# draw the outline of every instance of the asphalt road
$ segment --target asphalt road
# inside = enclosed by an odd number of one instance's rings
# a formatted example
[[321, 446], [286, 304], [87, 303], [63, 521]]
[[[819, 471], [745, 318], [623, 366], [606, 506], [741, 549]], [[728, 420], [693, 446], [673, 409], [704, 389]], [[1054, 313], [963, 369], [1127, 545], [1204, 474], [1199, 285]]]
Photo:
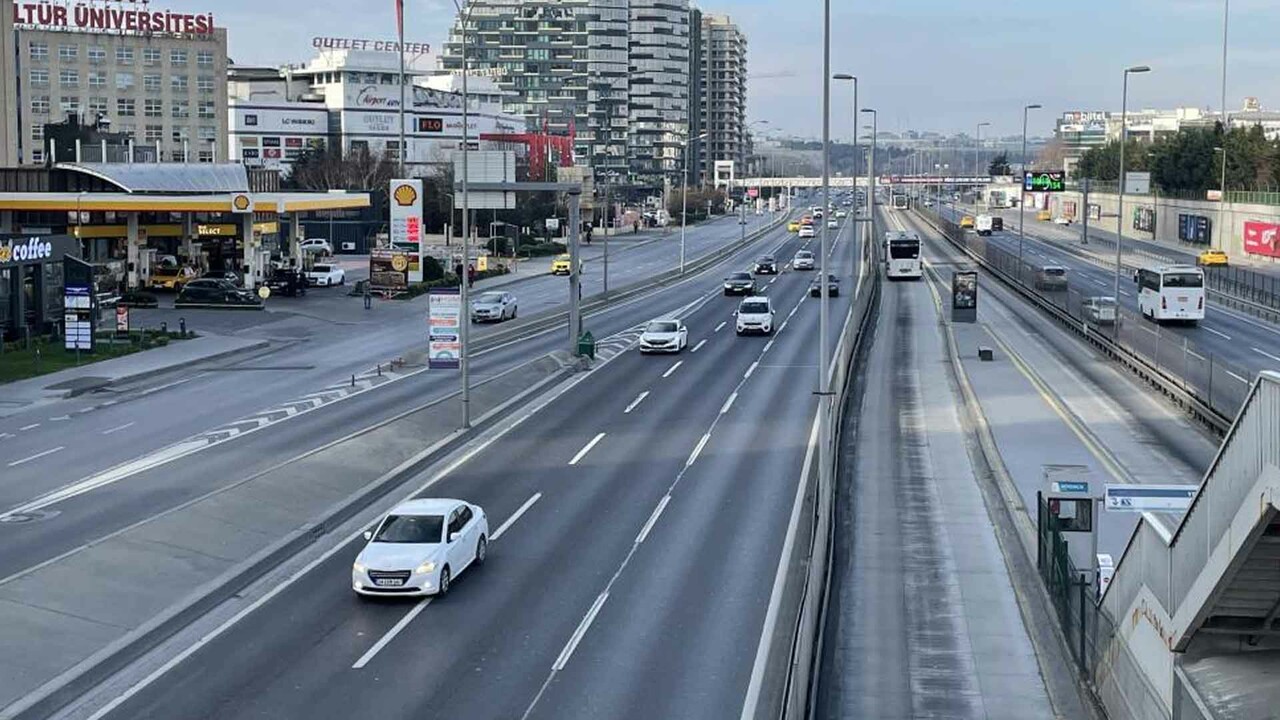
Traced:
[[[774, 338], [735, 337], [732, 314], [738, 299], [720, 297], [718, 273], [634, 312], [632, 319], [704, 298], [688, 315], [691, 350], [673, 358], [624, 353], [495, 444], [438, 481], [432, 495], [464, 497], [485, 507], [494, 530], [526, 508], [491, 546], [488, 564], [461, 577], [448, 598], [427, 603], [358, 601], [349, 588], [349, 566], [359, 547], [348, 546], [114, 710], [110, 718], [380, 717], [551, 718], [709, 718], [738, 716], [753, 663], [815, 412], [817, 302], [806, 295], [811, 273], [785, 271], [767, 289], [784, 324]], [[846, 229], [834, 252], [844, 278], [852, 276], [854, 250]], [[778, 256], [788, 258], [803, 242], [782, 232]], [[842, 318], [850, 302], [847, 289], [832, 302], [832, 318]]]

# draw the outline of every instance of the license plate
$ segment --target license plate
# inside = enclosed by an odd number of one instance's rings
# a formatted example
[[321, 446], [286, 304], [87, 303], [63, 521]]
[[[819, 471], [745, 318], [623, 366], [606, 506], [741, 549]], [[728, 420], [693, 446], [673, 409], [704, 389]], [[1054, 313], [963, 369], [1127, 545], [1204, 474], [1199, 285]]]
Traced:
[[400, 580], [396, 579], [379, 579], [374, 583], [380, 587], [399, 587], [404, 583]]
[[1186, 302], [1189, 300], [1189, 296], [1178, 296], [1177, 300], [1180, 302]]

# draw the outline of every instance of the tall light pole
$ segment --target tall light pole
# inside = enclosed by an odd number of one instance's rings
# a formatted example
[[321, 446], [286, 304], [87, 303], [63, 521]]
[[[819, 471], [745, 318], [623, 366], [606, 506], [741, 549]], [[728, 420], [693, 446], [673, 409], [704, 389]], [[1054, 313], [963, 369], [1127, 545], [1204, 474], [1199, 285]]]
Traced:
[[399, 82], [400, 86], [399, 113], [399, 150], [398, 154], [399, 164], [399, 176], [404, 179], [406, 170], [406, 142], [405, 119], [406, 91], [406, 77], [404, 53], [404, 0], [397, 0], [396, 5], [397, 27], [397, 33], [399, 45]]
[[1226, 200], [1226, 191], [1225, 184], [1227, 155], [1225, 146], [1226, 142], [1225, 133], [1223, 139], [1223, 146], [1214, 148], [1215, 153], [1221, 152], [1222, 158], [1222, 165], [1219, 206], [1218, 215], [1218, 248], [1225, 251], [1227, 247], [1225, 235], [1226, 231], [1226, 227], [1223, 223]]
[[1039, 109], [1043, 106], [1039, 104], [1028, 104], [1024, 108], [1022, 135], [1022, 147], [1020, 156], [1023, 178], [1023, 187], [1020, 191], [1018, 206], [1019, 206], [1019, 234], [1018, 257], [1018, 281], [1022, 281], [1024, 230], [1024, 219], [1025, 181], [1027, 169], [1026, 152], [1027, 138], [1028, 112], [1033, 109]]
[[1123, 230], [1123, 205], [1125, 190], [1125, 153], [1127, 134], [1127, 91], [1129, 75], [1150, 72], [1150, 66], [1134, 66], [1125, 69], [1123, 75], [1122, 112], [1120, 135], [1119, 172], [1119, 183], [1117, 218], [1116, 261], [1114, 283], [1114, 297], [1119, 304], [1121, 295], [1119, 289], [1121, 273]]
[[[829, 309], [828, 258], [830, 246], [828, 227], [830, 221], [824, 220], [821, 224], [819, 277], [820, 305], [818, 355], [819, 353], [817, 394], [819, 401], [819, 492], [826, 492], [833, 487], [830, 463], [829, 432], [829, 414], [831, 409], [828, 376], [829, 351], [828, 338]], [[823, 52], [822, 153], [823, 214], [831, 213], [830, 194], [830, 92], [831, 88], [830, 51], [831, 19], [830, 0], [824, 0]]]
[[[461, 51], [462, 71], [462, 167], [461, 189], [462, 209], [462, 276], [460, 280], [460, 300], [463, 316], [461, 331], [460, 371], [462, 384], [462, 428], [470, 428], [469, 338], [470, 334], [470, 307], [469, 303], [470, 287], [470, 259], [469, 255], [470, 225], [468, 156], [469, 152], [469, 103], [468, 86], [469, 64], [467, 26], [474, 2], [466, 2], [465, 12], [459, 0], [452, 0], [459, 15], [459, 25], [462, 37]], [[404, 151], [402, 142], [401, 154], [403, 159]]]
[[867, 200], [869, 231], [869, 237], [873, 238], [874, 226], [874, 214], [876, 185], [875, 166], [875, 156], [878, 139], [878, 114], [876, 110], [871, 108], [864, 108], [859, 112], [871, 114], [873, 119], [872, 129], [872, 140], [870, 148], [868, 167], [868, 185]]
[[1218, 234], [1218, 248], [1225, 251], [1227, 246], [1225, 235], [1227, 230], [1223, 222], [1225, 204], [1227, 200], [1225, 192], [1226, 166], [1226, 134], [1229, 128], [1229, 122], [1227, 106], [1227, 66], [1228, 44], [1229, 14], [1229, 0], [1224, 0], [1222, 57], [1221, 106], [1223, 135], [1221, 183], [1221, 195], [1219, 203]]
[[686, 247], [687, 205], [688, 173], [688, 152], [690, 144], [706, 138], [709, 133], [703, 133], [693, 138], [688, 138], [683, 142], [682, 205], [679, 273], [683, 275], [685, 271]]
[[857, 163], [860, 158], [858, 142], [858, 122], [859, 118], [858, 95], [858, 80], [857, 76], [845, 73], [838, 73], [832, 76], [832, 80], [851, 81], [853, 90], [852, 140], [854, 164], [852, 174], [855, 179], [855, 186], [856, 188]]
[[991, 122], [979, 122], [976, 127], [976, 131], [974, 155], [974, 170], [973, 174], [975, 177], [981, 175], [980, 164], [981, 140], [981, 131], [983, 127], [991, 126]]

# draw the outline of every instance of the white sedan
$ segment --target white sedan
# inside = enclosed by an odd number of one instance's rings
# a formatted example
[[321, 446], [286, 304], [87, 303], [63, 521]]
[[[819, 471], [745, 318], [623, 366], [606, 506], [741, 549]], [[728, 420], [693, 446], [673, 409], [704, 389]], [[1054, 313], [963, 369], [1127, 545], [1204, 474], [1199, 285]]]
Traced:
[[471, 302], [471, 318], [472, 322], [492, 321], [501, 322], [509, 318], [513, 319], [517, 316], [518, 308], [515, 296], [506, 292], [493, 291], [482, 293]]
[[310, 270], [305, 273], [308, 284], [314, 286], [323, 287], [341, 285], [345, 285], [345, 274], [344, 270], [336, 265], [328, 264], [314, 264]]
[[321, 238], [309, 238], [302, 240], [299, 244], [299, 248], [304, 254], [309, 253], [317, 253], [323, 256], [333, 255], [333, 248], [331, 244], [328, 240]]
[[639, 347], [641, 353], [662, 352], [668, 352], [679, 353], [688, 345], [688, 329], [679, 319], [658, 319], [650, 322], [640, 336]]
[[454, 580], [472, 565], [482, 565], [485, 561], [489, 531], [486, 514], [479, 506], [453, 499], [416, 499], [399, 504], [371, 531], [365, 533], [366, 545], [354, 561], [352, 572], [352, 589], [361, 596], [445, 596]]

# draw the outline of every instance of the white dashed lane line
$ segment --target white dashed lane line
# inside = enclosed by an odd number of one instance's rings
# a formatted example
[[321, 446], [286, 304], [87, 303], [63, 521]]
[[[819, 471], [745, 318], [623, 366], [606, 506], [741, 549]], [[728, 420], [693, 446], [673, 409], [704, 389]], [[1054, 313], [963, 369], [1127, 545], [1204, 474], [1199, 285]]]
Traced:
[[625, 409], [623, 414], [629, 414], [650, 394], [649, 391], [642, 391]]
[[690, 351], [691, 353], [695, 353], [706, 344], [707, 340], [703, 339], [696, 344]]
[[8, 463], [8, 467], [15, 467], [55, 453], [64, 449], [64, 446], [60, 446], [40, 452], [22, 459], [16, 460]]
[[606, 436], [605, 432], [599, 433], [590, 441], [567, 463], [572, 466], [577, 464]]

